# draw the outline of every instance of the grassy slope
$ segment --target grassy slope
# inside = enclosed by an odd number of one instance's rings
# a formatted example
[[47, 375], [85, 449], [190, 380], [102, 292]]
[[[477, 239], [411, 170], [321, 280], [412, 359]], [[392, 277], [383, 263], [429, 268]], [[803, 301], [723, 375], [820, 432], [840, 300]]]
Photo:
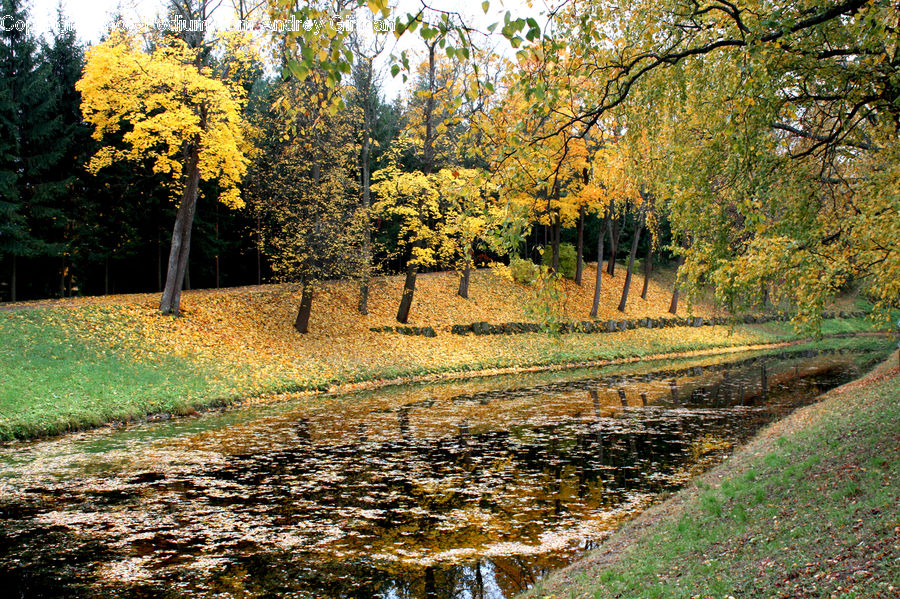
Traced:
[[[291, 326], [300, 295], [295, 287], [278, 285], [185, 293], [183, 301], [184, 317], [175, 319], [158, 315], [156, 294], [65, 300], [30, 309], [0, 311], [0, 439], [46, 434], [159, 412], [181, 412], [253, 394], [319, 388], [340, 383], [482, 369], [611, 359], [784, 341], [794, 336], [783, 322], [729, 330], [725, 327], [634, 330], [608, 335], [570, 335], [559, 341], [540, 334], [508, 336], [462, 337], [448, 333], [452, 324], [477, 321], [500, 322], [535, 320], [526, 311], [530, 290], [487, 272], [475, 273], [468, 301], [455, 296], [457, 278], [451, 274], [420, 275], [410, 325], [431, 325], [439, 332], [436, 339], [370, 332], [369, 328], [396, 324], [394, 315], [402, 284], [400, 277], [385, 278], [372, 287], [369, 316], [361, 317], [355, 312], [356, 289], [346, 282], [326, 286], [315, 296], [310, 334], [301, 337]], [[651, 282], [647, 301], [638, 296], [643, 280], [636, 275], [627, 317], [667, 316], [669, 285]], [[565, 305], [571, 317], [583, 320], [589, 310], [593, 284], [581, 288], [569, 283]], [[611, 278], [605, 275], [600, 318], [621, 318], [616, 308], [625, 274]], [[868, 328], [862, 321], [830, 322], [825, 333]], [[693, 313], [711, 315], [707, 306], [697, 306]], [[590, 264], [584, 278], [592, 282], [595, 271]]]
[[612, 597], [633, 598], [748, 597], [897, 597], [900, 593], [900, 528], [897, 516], [900, 492], [900, 383], [896, 353], [870, 376], [827, 393], [823, 402], [808, 407], [767, 429], [740, 453], [667, 502], [653, 508], [580, 563], [553, 575], [526, 595], [530, 597]]

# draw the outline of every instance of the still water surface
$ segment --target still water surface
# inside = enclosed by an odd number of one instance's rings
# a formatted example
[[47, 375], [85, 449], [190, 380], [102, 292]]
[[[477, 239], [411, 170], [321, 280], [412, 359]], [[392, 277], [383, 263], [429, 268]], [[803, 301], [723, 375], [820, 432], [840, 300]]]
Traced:
[[674, 362], [647, 362], [603, 369], [511, 376], [296, 401], [115, 430], [92, 431], [59, 439], [0, 446], [0, 586], [5, 597], [258, 597], [509, 598], [554, 568], [568, 564], [610, 534], [615, 527], [724, 458], [762, 426], [811, 401], [819, 393], [857, 376], [883, 355], [850, 350], [742, 354]]

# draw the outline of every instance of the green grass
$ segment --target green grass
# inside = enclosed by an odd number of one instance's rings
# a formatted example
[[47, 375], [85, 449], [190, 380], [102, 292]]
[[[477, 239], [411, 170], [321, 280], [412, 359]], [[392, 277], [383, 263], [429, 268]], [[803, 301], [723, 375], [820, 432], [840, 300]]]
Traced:
[[74, 310], [30, 310], [0, 313], [0, 439], [57, 433], [119, 420], [127, 420], [154, 413], [184, 413], [193, 409], [198, 398], [216, 395], [225, 391], [222, 380], [213, 366], [139, 351], [125, 343], [100, 343], [78, 334], [80, 314]]
[[737, 466], [723, 466], [726, 477], [714, 486], [701, 483], [687, 501], [658, 520], [645, 534], [640, 534], [606, 569], [583, 568], [565, 576], [553, 576], [527, 595], [534, 597], [620, 597], [624, 598], [757, 597], [895, 597], [900, 595], [900, 529], [897, 510], [900, 500], [900, 378], [896, 377], [843, 393], [825, 405], [826, 413], [795, 434], [780, 437], [764, 456], [737, 456]]

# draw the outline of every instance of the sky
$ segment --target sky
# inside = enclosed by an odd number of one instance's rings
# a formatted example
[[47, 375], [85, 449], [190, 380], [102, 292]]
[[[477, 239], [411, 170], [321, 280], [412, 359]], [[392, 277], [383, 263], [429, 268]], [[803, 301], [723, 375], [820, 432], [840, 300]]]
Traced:
[[[112, 15], [118, 10], [128, 26], [152, 24], [165, 10], [167, 0], [62, 0], [63, 11], [67, 19], [74, 27], [80, 40], [87, 43], [97, 43], [105, 31]], [[502, 20], [503, 12], [509, 10], [514, 17], [525, 16], [536, 16], [543, 4], [533, 8], [527, 7], [528, 0], [492, 0], [488, 15], [483, 12], [480, 0], [430, 0], [428, 4], [435, 8], [458, 12], [464, 15], [467, 21], [484, 32], [489, 24]], [[390, 100], [402, 93], [405, 87], [400, 77], [392, 78], [388, 72], [387, 57], [402, 50], [415, 53], [421, 43], [416, 36], [405, 35], [395, 44], [388, 45], [382, 61], [384, 96]], [[30, 0], [30, 18], [28, 26], [36, 33], [46, 33], [56, 26], [56, 12], [61, 0]], [[222, 0], [212, 17], [217, 27], [226, 28], [234, 25], [235, 13], [231, 0]], [[391, 3], [402, 14], [416, 10], [421, 4], [419, 0], [395, 0]]]

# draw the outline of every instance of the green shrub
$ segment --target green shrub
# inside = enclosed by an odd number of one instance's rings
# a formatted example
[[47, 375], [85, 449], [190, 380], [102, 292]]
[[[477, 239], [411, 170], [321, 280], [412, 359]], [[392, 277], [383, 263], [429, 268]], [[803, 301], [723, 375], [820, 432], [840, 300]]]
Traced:
[[[576, 263], [576, 253], [575, 248], [572, 244], [566, 243], [561, 243], [559, 254], [559, 273], [564, 277], [570, 279], [575, 279]], [[552, 246], [546, 247], [542, 256], [542, 263], [549, 268], [552, 264], [553, 253]]]
[[513, 256], [510, 260], [510, 271], [512, 276], [515, 281], [526, 285], [531, 285], [538, 276], [539, 267], [529, 260]]

